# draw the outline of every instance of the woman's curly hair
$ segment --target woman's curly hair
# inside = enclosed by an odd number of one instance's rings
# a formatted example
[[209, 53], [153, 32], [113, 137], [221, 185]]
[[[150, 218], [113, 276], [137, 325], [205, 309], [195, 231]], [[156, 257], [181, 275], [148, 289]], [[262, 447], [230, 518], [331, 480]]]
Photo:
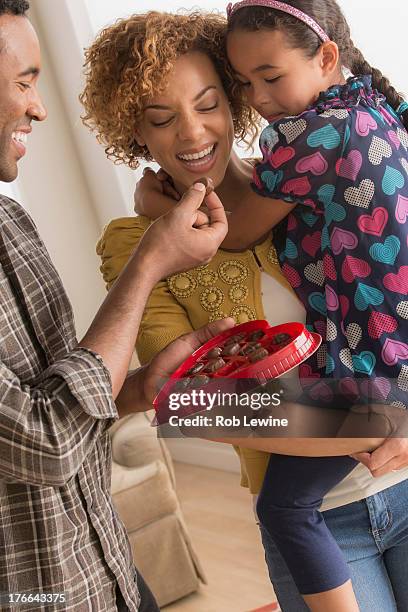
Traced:
[[117, 163], [124, 163], [133, 168], [138, 167], [138, 159], [153, 160], [147, 148], [138, 145], [135, 139], [136, 129], [142, 118], [146, 101], [165, 90], [166, 78], [179, 56], [192, 51], [201, 51], [210, 57], [220, 78], [230, 102], [236, 137], [242, 140], [248, 135], [256, 137], [256, 117], [245, 102], [240, 91], [233, 87], [233, 80], [224, 56], [224, 40], [227, 26], [225, 18], [218, 14], [197, 12], [176, 15], [152, 11], [119, 20], [103, 30], [85, 53], [85, 87], [80, 98], [85, 110], [82, 120], [91, 130], [96, 131], [98, 140], [105, 145], [106, 155]]

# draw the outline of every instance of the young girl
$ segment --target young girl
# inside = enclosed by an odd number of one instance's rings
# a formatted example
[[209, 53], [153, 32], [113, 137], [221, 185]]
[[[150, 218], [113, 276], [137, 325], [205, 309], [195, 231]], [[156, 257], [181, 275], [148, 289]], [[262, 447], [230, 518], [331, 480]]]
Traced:
[[[227, 53], [236, 78], [251, 104], [270, 124], [261, 135], [263, 161], [254, 172], [255, 190], [262, 195], [298, 205], [284, 222], [285, 239], [277, 246], [282, 269], [305, 307], [308, 327], [324, 335], [324, 347], [300, 371], [309, 395], [328, 406], [379, 403], [407, 409], [408, 369], [407, 319], [408, 315], [408, 252], [407, 248], [408, 200], [408, 106], [379, 71], [371, 67], [351, 41], [349, 28], [335, 0], [302, 0], [286, 3], [270, 0], [244, 0], [228, 7]], [[319, 512], [322, 497], [356, 465], [351, 458], [300, 458], [272, 455], [257, 507], [260, 520], [275, 540], [305, 600], [313, 610], [358, 610], [353, 598], [346, 565]], [[345, 81], [341, 67], [348, 68], [354, 76]]]
[[[302, 380], [311, 397], [328, 406], [380, 402], [405, 408], [408, 383], [408, 346], [405, 341], [408, 315], [407, 245], [408, 193], [408, 136], [403, 123], [408, 124], [408, 107], [379, 71], [372, 68], [351, 41], [348, 26], [335, 0], [309, 0], [287, 3], [270, 0], [245, 0], [228, 7], [229, 27], [227, 50], [234, 73], [250, 104], [271, 124], [262, 134], [261, 143], [264, 159], [255, 171], [255, 187], [259, 194], [297, 206], [279, 231], [285, 235], [279, 250], [281, 267], [306, 308], [308, 326], [325, 336], [325, 344], [301, 371]], [[303, 458], [272, 455], [257, 508], [261, 521], [277, 544], [311, 610], [358, 610], [350, 585], [348, 568], [318, 511], [324, 494], [357, 465], [352, 458]], [[255, 242], [259, 234], [249, 235], [254, 223], [246, 223], [242, 216], [231, 215], [229, 236], [224, 246], [243, 248], [233, 241], [234, 229], [245, 227], [246, 243]], [[346, 82], [341, 72], [344, 66], [355, 75]], [[265, 233], [267, 221], [261, 225]]]

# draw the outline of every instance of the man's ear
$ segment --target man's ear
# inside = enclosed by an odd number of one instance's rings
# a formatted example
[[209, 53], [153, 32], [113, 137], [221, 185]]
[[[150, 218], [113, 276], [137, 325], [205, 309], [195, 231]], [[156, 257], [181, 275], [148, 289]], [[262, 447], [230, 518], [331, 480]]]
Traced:
[[340, 55], [339, 51], [338, 46], [334, 41], [327, 41], [322, 44], [319, 52], [320, 58], [320, 65], [322, 70], [325, 75], [331, 74], [337, 70], [340, 59]]
[[135, 137], [135, 139], [137, 143], [140, 147], [145, 147], [146, 145], [146, 143], [143, 138], [139, 130], [136, 130]]

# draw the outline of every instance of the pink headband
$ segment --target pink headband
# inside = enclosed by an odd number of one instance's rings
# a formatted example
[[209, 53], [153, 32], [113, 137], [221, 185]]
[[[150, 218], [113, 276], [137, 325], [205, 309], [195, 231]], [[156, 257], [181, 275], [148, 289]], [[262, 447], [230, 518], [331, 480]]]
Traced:
[[315, 20], [300, 10], [286, 3], [275, 0], [242, 0], [235, 4], [229, 3], [226, 10], [227, 12], [228, 20], [239, 9], [252, 6], [261, 6], [271, 8], [291, 15], [303, 22], [315, 32], [324, 43], [330, 40], [329, 36], [326, 33], [318, 24]]

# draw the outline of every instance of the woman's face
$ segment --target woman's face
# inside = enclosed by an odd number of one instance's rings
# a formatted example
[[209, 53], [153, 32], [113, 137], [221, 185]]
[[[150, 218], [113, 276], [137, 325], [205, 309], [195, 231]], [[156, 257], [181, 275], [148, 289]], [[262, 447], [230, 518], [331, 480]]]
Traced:
[[148, 101], [144, 109], [143, 118], [138, 128], [137, 143], [142, 146], [146, 145], [153, 158], [173, 179], [176, 188], [182, 192], [202, 176], [210, 177], [217, 187], [224, 177], [230, 156], [234, 135], [232, 118], [227, 98], [218, 75], [210, 58], [202, 52], [191, 52], [178, 58], [167, 78], [167, 86], [164, 92]]

